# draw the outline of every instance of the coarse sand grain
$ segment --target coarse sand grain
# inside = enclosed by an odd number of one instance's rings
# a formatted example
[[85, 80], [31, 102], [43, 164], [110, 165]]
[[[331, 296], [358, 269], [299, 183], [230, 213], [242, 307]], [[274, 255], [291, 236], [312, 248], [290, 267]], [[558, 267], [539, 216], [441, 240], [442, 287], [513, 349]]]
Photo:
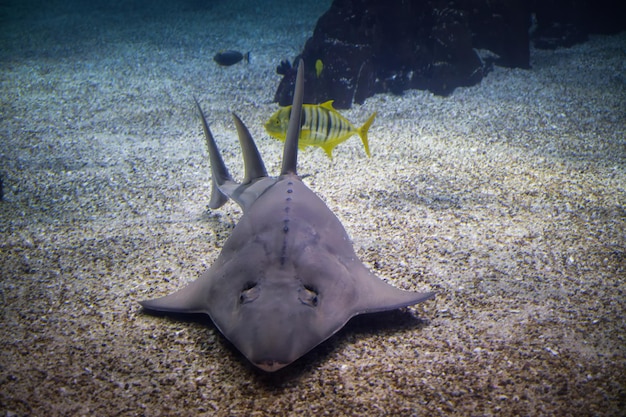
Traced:
[[[592, 37], [584, 44], [552, 51], [532, 50], [532, 70], [495, 68], [476, 87], [460, 88], [444, 99], [423, 91], [407, 91], [403, 96], [377, 95], [341, 114], [360, 126], [374, 110], [379, 113], [369, 133], [372, 157], [368, 159], [357, 136], [336, 147], [332, 161], [318, 148], [300, 152], [299, 172], [343, 222], [361, 259], [378, 275], [399, 288], [437, 292], [437, 297], [414, 308], [355, 319], [337, 335], [276, 375], [258, 372], [224, 339], [207, 317], [153, 316], [143, 313], [137, 301], [170, 293], [194, 279], [213, 262], [242, 212], [233, 202], [209, 212], [210, 174], [200, 124], [194, 111], [193, 95], [201, 102], [231, 173], [241, 179], [243, 167], [230, 112], [235, 111], [249, 127], [272, 174], [280, 170], [282, 143], [267, 136], [262, 125], [278, 106], [271, 101], [280, 78], [274, 71], [280, 60], [295, 58], [329, 2], [308, 2], [287, 11], [283, 1], [253, 8], [238, 0], [196, 8], [171, 8], [167, 13], [111, 12], [101, 8], [60, 13], [16, 11], [15, 19], [4, 18], [0, 44], [1, 109], [0, 170], [5, 195], [0, 204], [0, 416], [257, 416], [268, 415], [451, 416], [621, 416], [626, 408], [626, 34]], [[220, 68], [211, 59], [221, 49], [251, 51], [251, 62]]]

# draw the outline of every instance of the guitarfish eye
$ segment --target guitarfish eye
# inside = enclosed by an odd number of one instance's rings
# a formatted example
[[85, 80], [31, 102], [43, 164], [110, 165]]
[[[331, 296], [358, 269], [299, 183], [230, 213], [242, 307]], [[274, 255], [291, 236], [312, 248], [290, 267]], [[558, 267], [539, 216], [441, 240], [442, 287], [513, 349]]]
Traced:
[[258, 287], [257, 283], [253, 282], [247, 282], [240, 294], [239, 299], [240, 304], [245, 304], [253, 301], [258, 298], [260, 292], [260, 288]]
[[311, 286], [306, 285], [299, 290], [298, 299], [304, 304], [315, 308], [318, 304], [319, 299], [319, 295], [317, 291]]

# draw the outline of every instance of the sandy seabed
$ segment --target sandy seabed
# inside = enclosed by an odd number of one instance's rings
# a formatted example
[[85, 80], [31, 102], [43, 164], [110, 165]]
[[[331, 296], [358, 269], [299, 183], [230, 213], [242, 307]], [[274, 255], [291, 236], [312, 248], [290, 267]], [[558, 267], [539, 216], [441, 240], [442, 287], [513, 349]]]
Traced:
[[[193, 280], [214, 261], [242, 211], [233, 203], [209, 212], [210, 175], [200, 124], [194, 111], [192, 95], [201, 102], [232, 174], [241, 179], [242, 164], [230, 111], [236, 111], [250, 129], [272, 174], [280, 169], [282, 144], [267, 136], [261, 124], [278, 108], [271, 101], [280, 78], [274, 72], [279, 60], [296, 56], [329, 2], [285, 10], [282, 3], [250, 10], [239, 1], [218, 3], [208, 9], [119, 15], [102, 10], [33, 13], [19, 9], [2, 22], [0, 168], [5, 195], [0, 205], [0, 413], [6, 416], [253, 416], [257, 415], [462, 416], [621, 416], [626, 409], [626, 35], [594, 36], [583, 45], [552, 51], [532, 50], [532, 70], [495, 68], [478, 86], [458, 89], [447, 99], [422, 91], [376, 96], [342, 114], [359, 125], [375, 110], [379, 113], [369, 135], [373, 158], [367, 159], [356, 136], [337, 147], [330, 162], [320, 148], [300, 152], [299, 171], [345, 225], [362, 260], [383, 279], [401, 288], [437, 292], [437, 298], [404, 311], [361, 317], [291, 366], [273, 375], [258, 371], [228, 343], [206, 317], [167, 317], [144, 314], [137, 301], [170, 293]], [[251, 62], [222, 69], [211, 60], [216, 51], [229, 48], [251, 51]]]

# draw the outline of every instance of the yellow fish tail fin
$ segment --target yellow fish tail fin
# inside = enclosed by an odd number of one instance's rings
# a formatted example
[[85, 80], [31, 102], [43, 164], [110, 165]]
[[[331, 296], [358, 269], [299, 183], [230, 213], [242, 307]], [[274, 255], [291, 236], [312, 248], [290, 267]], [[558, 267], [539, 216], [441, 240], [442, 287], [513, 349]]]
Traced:
[[367, 156], [370, 157], [370, 154], [368, 138], [368, 131], [374, 120], [378, 112], [374, 112], [369, 118], [361, 127], [357, 129], [358, 134], [362, 140], [365, 150]]

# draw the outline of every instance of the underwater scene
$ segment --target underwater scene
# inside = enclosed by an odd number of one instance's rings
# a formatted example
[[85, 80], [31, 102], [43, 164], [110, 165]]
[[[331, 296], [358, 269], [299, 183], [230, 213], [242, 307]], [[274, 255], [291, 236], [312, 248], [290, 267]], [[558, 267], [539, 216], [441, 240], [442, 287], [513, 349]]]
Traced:
[[521, 2], [334, 0], [318, 1], [166, 0], [4, 0], [0, 7], [0, 415], [5, 416], [622, 416], [626, 406], [626, 26], [614, 1]]

